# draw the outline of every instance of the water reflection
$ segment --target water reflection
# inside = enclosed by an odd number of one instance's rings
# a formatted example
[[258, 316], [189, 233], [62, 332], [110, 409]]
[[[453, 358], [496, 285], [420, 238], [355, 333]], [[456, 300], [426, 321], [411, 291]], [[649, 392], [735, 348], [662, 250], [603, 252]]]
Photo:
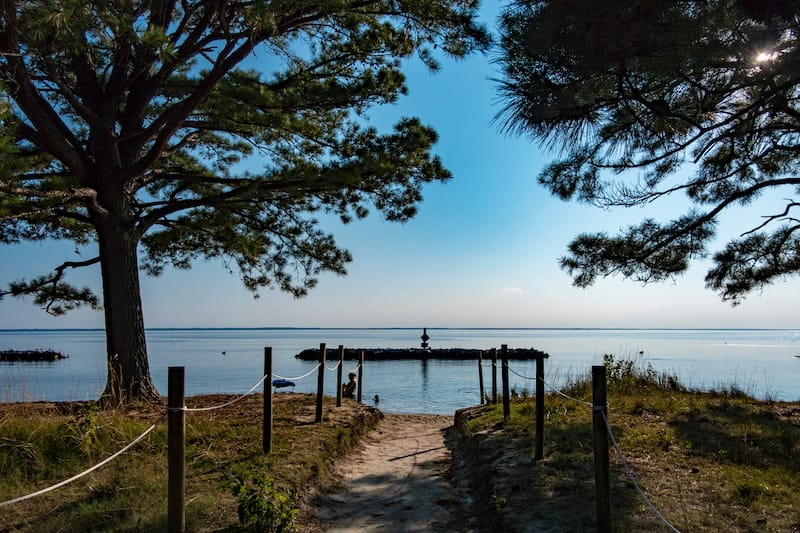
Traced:
[[421, 394], [422, 400], [425, 404], [429, 403], [430, 399], [428, 367], [428, 360], [424, 358], [421, 361]]

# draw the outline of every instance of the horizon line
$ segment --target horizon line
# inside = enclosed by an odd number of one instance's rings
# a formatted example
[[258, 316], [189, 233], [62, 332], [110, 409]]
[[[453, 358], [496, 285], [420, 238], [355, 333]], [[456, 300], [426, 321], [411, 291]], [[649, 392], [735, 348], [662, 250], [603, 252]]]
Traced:
[[[288, 326], [220, 327], [198, 326], [200, 327], [147, 327], [144, 331], [249, 331], [272, 330], [410, 330], [429, 329], [433, 330], [504, 331], [572, 331], [576, 330], [587, 331], [611, 331], [615, 330], [638, 331], [758, 331], [800, 331], [800, 328], [792, 327], [765, 328], [751, 327], [628, 327], [620, 326], [586, 327], [577, 326], [569, 327], [470, 327], [448, 326], [401, 326], [367, 327]], [[105, 328], [91, 328], [67, 327], [65, 328], [0, 328], [0, 332], [39, 331], [105, 331]]]

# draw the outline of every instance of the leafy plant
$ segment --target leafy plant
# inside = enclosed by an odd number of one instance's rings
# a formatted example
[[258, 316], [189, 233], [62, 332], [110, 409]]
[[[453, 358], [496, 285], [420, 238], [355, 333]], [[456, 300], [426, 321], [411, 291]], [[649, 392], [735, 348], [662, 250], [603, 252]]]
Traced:
[[100, 425], [98, 420], [99, 406], [95, 404], [88, 404], [78, 409], [75, 418], [67, 422], [65, 426], [68, 438], [72, 442], [78, 445], [84, 452], [88, 451], [89, 447], [95, 442]]
[[241, 477], [234, 476], [232, 494], [238, 498], [238, 512], [240, 524], [246, 527], [250, 527], [259, 532], [283, 532], [296, 531], [294, 523], [298, 510], [294, 503], [296, 499], [295, 495], [288, 494], [275, 487], [273, 479], [264, 473], [258, 473], [250, 478], [249, 482]]
[[605, 354], [603, 358], [606, 369], [606, 375], [609, 387], [620, 393], [627, 393], [650, 387], [664, 388], [676, 391], [684, 389], [678, 381], [676, 376], [657, 372], [650, 363], [644, 363], [641, 356], [637, 357], [617, 358], [611, 354]]

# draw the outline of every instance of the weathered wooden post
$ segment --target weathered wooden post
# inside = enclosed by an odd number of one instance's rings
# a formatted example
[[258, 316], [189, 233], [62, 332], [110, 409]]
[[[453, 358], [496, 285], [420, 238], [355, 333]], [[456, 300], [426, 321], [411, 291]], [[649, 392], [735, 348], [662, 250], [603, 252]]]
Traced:
[[323, 402], [324, 382], [326, 351], [326, 344], [321, 342], [320, 346], [317, 390], [315, 423], [319, 423], [322, 422], [323, 416]]
[[364, 350], [360, 350], [359, 357], [358, 373], [357, 392], [357, 400], [360, 404], [362, 401], [363, 374], [364, 361], [365, 355]]
[[607, 411], [606, 386], [606, 379], [605, 366], [601, 365], [592, 366], [593, 408], [593, 428], [594, 464], [596, 495], [597, 531], [601, 533], [608, 533], [612, 531], [611, 521], [610, 498], [609, 453], [607, 427], [605, 419]]
[[185, 422], [184, 399], [184, 367], [168, 367], [168, 374], [168, 514], [168, 533], [183, 533], [185, 529]]
[[480, 403], [481, 405], [484, 404], [484, 385], [482, 367], [482, 351], [478, 351], [478, 375], [479, 381]]
[[535, 459], [539, 460], [543, 459], [543, 444], [544, 422], [544, 359], [545, 355], [542, 353], [537, 353], [536, 360], [536, 383], [535, 387], [536, 403], [536, 438]]
[[504, 421], [510, 417], [510, 399], [508, 365], [508, 351], [506, 343], [501, 345], [502, 363], [502, 383], [503, 405], [503, 413]]
[[338, 348], [339, 362], [337, 372], [337, 383], [336, 406], [341, 408], [342, 402], [342, 388], [343, 378], [344, 356], [344, 346], [340, 344]]
[[492, 361], [492, 404], [497, 404], [497, 353], [496, 348], [492, 348], [490, 352], [491, 357]]
[[273, 400], [272, 395], [272, 347], [264, 347], [264, 364], [263, 405], [263, 420], [262, 443], [263, 452], [266, 454], [270, 453], [271, 449], [272, 436], [273, 416], [272, 404]]

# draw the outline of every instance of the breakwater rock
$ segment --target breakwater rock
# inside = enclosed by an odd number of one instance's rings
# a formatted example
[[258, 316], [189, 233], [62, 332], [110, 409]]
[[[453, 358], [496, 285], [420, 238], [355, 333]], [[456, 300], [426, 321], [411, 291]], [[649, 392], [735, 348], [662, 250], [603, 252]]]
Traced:
[[65, 354], [52, 350], [4, 350], [0, 352], [0, 361], [7, 362], [52, 362], [58, 360], [68, 358]]
[[[344, 352], [344, 358], [350, 360], [357, 360], [363, 350], [365, 360], [425, 360], [432, 359], [455, 360], [477, 360], [479, 352], [485, 360], [490, 357], [490, 350], [455, 348], [425, 349], [419, 348], [366, 348], [362, 349], [346, 348]], [[532, 348], [527, 349], [519, 348], [511, 348], [507, 351], [508, 359], [519, 360], [532, 360], [538, 357], [549, 358], [548, 354]], [[320, 353], [318, 348], [302, 350], [295, 357], [302, 360], [317, 361]], [[333, 360], [338, 359], [338, 348], [326, 348], [326, 360]], [[497, 358], [501, 358], [500, 350], [497, 350]]]

